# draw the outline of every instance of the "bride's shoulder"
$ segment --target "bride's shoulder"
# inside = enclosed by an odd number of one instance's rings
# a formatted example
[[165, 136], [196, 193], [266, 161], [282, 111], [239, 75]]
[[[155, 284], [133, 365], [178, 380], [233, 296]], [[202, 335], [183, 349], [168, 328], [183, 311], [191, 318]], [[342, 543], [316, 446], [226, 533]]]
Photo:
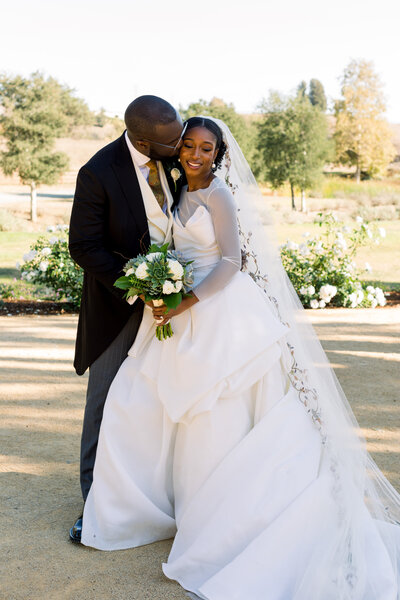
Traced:
[[216, 176], [211, 183], [208, 189], [207, 204], [222, 201], [225, 203], [234, 204], [234, 199], [231, 191], [228, 185], [221, 179]]

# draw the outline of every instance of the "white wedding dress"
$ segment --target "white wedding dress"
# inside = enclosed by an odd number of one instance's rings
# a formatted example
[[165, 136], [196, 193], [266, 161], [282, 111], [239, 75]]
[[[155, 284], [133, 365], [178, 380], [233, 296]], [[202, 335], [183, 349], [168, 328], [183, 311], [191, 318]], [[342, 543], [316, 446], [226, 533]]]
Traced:
[[162, 566], [165, 574], [201, 599], [214, 600], [397, 600], [397, 575], [385, 545], [383, 528], [370, 514], [361, 497], [354, 504], [352, 527], [358, 531], [358, 572], [364, 572], [360, 582], [347, 582], [345, 591], [333, 557], [343, 534], [341, 517], [333, 498], [335, 475], [326, 459], [321, 435], [312, 422], [283, 368], [283, 349], [288, 329], [276, 318], [268, 299], [248, 274], [239, 271], [240, 257], [234, 202], [225, 183], [215, 178], [207, 190], [184, 192], [174, 224], [174, 247], [195, 262], [195, 291], [201, 301], [171, 321], [174, 337], [161, 342], [154, 337], [155, 325], [150, 308], [146, 308], [137, 339], [111, 385], [105, 407], [94, 472], [94, 480], [84, 509], [82, 543], [105, 551], [130, 548], [175, 536], [168, 562]]

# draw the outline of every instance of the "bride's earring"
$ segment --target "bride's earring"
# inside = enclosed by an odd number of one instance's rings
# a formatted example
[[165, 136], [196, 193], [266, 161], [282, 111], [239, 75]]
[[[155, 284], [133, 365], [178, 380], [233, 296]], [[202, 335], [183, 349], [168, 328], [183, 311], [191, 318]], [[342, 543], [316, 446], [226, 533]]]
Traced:
[[181, 162], [179, 157], [178, 156], [177, 161], [180, 163]]
[[216, 168], [216, 164], [214, 163], [212, 163], [212, 168], [215, 169]]

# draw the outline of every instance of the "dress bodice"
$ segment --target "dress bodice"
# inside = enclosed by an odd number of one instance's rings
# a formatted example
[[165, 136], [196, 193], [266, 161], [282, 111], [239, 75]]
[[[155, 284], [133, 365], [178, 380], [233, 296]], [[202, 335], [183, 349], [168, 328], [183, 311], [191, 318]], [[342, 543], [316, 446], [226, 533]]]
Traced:
[[239, 270], [241, 262], [240, 245], [234, 199], [226, 184], [216, 177], [207, 188], [189, 192], [186, 185], [183, 189], [179, 205], [175, 212], [173, 230], [174, 247], [188, 259], [193, 260], [195, 293], [200, 300], [205, 299], [226, 285]]

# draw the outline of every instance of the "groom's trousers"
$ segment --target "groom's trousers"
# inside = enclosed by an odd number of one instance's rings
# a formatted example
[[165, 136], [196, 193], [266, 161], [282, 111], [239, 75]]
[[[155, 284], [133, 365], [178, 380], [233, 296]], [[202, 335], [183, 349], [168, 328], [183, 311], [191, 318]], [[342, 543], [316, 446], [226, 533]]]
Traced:
[[86, 399], [86, 404], [83, 425], [81, 443], [80, 471], [81, 491], [85, 502], [93, 479], [93, 469], [95, 461], [98, 439], [105, 401], [111, 384], [119, 368], [126, 357], [129, 350], [135, 339], [143, 314], [135, 312], [119, 334], [108, 347], [90, 367]]

